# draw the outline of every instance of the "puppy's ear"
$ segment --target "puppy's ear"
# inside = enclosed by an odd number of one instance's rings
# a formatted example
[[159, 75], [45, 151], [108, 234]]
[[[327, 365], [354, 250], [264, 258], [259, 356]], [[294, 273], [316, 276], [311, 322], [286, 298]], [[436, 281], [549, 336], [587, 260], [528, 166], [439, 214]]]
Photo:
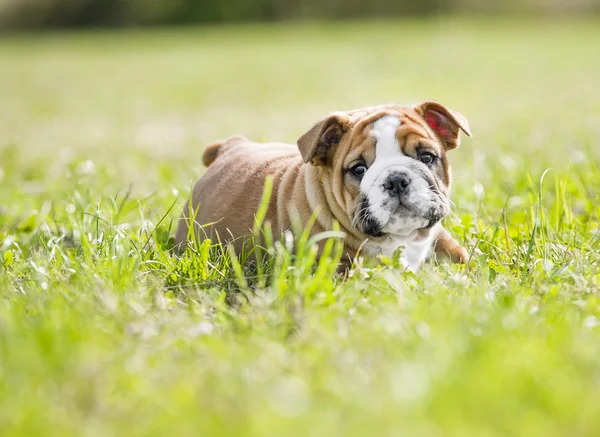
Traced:
[[328, 155], [334, 145], [340, 142], [342, 136], [347, 129], [349, 121], [349, 117], [343, 113], [332, 113], [317, 123], [297, 140], [297, 144], [303, 159], [306, 163], [310, 162], [313, 165], [326, 165]]
[[461, 114], [446, 107], [438, 102], [427, 101], [413, 107], [424, 119], [428, 125], [439, 137], [443, 142], [447, 150], [452, 150], [460, 145], [459, 129], [463, 131], [467, 136], [472, 136], [468, 122]]

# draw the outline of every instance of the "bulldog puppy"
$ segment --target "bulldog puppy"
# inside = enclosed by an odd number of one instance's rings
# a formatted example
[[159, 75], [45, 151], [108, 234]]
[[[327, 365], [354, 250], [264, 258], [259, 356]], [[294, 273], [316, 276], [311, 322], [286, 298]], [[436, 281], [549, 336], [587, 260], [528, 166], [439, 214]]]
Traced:
[[471, 137], [467, 119], [437, 102], [428, 101], [414, 106], [385, 105], [332, 113], [318, 122], [297, 140], [297, 146], [279, 143], [256, 143], [238, 135], [212, 144], [204, 150], [203, 162], [209, 168], [194, 186], [190, 201], [186, 203], [176, 234], [176, 243], [180, 249], [185, 248], [189, 225], [193, 221], [195, 237], [199, 239], [219, 237], [222, 241], [230, 241], [239, 250], [247, 236], [251, 233], [267, 176], [273, 177], [273, 190], [266, 217], [271, 224], [275, 238], [290, 228], [296, 216], [306, 224], [315, 213], [317, 218], [311, 234], [333, 229], [335, 221], [346, 235], [344, 241], [345, 261], [351, 260], [359, 253], [373, 258], [380, 254], [390, 256], [401, 246], [401, 264], [414, 271], [431, 255], [433, 247], [437, 256], [456, 262], [465, 262], [469, 254], [443, 228], [440, 222], [450, 211], [448, 193], [451, 182], [451, 172], [446, 153], [459, 145], [459, 129]]

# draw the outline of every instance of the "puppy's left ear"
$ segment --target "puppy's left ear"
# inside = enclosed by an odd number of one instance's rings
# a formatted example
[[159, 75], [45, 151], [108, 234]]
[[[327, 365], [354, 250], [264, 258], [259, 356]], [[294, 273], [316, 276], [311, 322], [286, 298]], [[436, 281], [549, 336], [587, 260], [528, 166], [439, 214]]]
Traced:
[[303, 159], [305, 163], [310, 163], [317, 166], [327, 164], [327, 158], [333, 146], [339, 143], [344, 133], [347, 129], [349, 121], [348, 115], [341, 113], [333, 113], [318, 122], [297, 140], [297, 144]]
[[432, 101], [427, 101], [413, 107], [424, 119], [428, 125], [439, 137], [443, 142], [447, 150], [452, 150], [460, 145], [459, 129], [463, 131], [467, 136], [472, 136], [468, 122], [461, 114], [446, 107], [440, 103]]

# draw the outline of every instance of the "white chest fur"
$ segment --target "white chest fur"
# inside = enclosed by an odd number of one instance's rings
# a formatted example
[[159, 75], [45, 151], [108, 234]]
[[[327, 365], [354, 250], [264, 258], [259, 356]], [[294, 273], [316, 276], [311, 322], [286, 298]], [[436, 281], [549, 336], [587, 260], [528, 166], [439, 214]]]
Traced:
[[431, 254], [434, 242], [434, 237], [437, 233], [433, 228], [428, 237], [419, 239], [415, 236], [403, 237], [389, 237], [383, 242], [377, 242], [369, 241], [364, 245], [363, 250], [370, 256], [374, 257], [381, 255], [392, 258], [395, 252], [399, 247], [401, 248], [400, 261], [403, 266], [412, 271], [416, 272], [427, 258]]

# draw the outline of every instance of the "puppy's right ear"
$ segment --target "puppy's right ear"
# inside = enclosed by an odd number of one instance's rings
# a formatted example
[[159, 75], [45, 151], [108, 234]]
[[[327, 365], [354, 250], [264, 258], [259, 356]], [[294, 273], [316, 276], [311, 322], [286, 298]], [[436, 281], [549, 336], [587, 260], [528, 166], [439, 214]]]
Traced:
[[314, 166], [325, 165], [329, 162], [327, 158], [333, 146], [340, 142], [342, 136], [348, 127], [349, 117], [343, 113], [332, 113], [317, 123], [297, 140], [297, 144], [305, 164], [310, 162]]

